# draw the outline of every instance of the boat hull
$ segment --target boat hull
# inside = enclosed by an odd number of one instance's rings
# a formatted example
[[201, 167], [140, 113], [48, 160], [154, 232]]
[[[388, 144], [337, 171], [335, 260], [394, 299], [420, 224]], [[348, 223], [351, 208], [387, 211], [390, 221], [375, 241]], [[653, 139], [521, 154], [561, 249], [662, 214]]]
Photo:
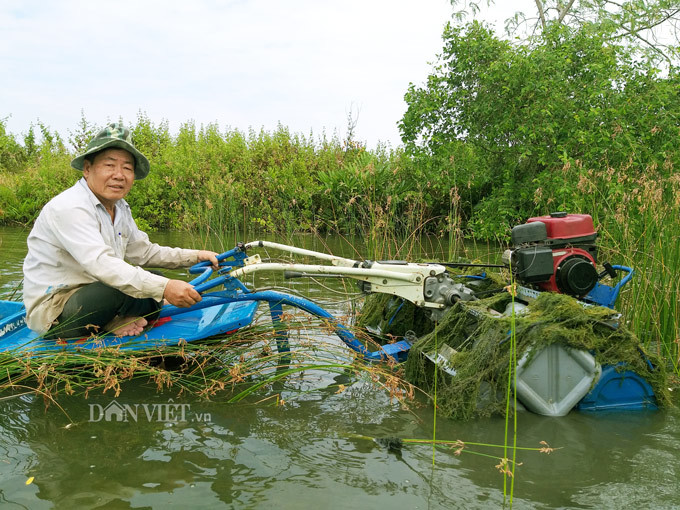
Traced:
[[246, 326], [252, 322], [259, 303], [253, 301], [225, 303], [200, 309], [191, 309], [186, 312], [161, 319], [140, 335], [120, 337], [109, 335], [87, 338], [49, 340], [41, 337], [27, 327], [25, 321], [25, 310], [21, 302], [0, 301], [0, 353], [52, 351], [59, 349], [69, 350], [114, 347], [121, 350], [140, 351], [168, 345], [177, 345], [180, 341], [193, 342], [213, 336], [227, 334]]

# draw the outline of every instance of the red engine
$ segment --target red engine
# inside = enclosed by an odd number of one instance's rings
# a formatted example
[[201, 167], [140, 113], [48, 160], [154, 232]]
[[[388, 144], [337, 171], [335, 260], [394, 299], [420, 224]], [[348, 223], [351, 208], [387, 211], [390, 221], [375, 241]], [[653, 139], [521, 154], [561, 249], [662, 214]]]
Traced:
[[597, 247], [595, 243], [597, 237], [591, 216], [586, 214], [568, 214], [564, 212], [557, 212], [547, 216], [530, 218], [526, 224], [513, 227], [511, 236], [514, 247], [506, 258], [506, 262], [510, 263], [515, 278], [519, 283], [534, 285], [541, 290], [563, 293], [578, 297], [584, 296], [594, 288], [599, 278], [596, 267], [597, 259]]

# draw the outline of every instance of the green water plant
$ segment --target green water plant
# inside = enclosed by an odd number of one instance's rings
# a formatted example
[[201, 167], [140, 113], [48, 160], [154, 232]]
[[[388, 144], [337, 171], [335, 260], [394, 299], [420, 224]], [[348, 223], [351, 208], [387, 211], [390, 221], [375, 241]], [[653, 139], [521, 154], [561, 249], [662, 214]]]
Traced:
[[[431, 333], [425, 335], [413, 345], [405, 367], [405, 376], [407, 380], [430, 394], [434, 390], [436, 376], [439, 410], [445, 416], [464, 420], [480, 416], [511, 415], [516, 407], [512, 393], [513, 375], [517, 360], [529, 352], [538, 352], [542, 347], [557, 343], [573, 349], [592, 352], [599, 364], [623, 366], [643, 376], [653, 388], [658, 404], [662, 406], [670, 403], [667, 372], [661, 356], [643, 349], [640, 340], [623, 323], [614, 328], [611, 323], [612, 311], [602, 307], [584, 307], [571, 297], [560, 294], [545, 293], [529, 305], [529, 313], [514, 318], [502, 316], [502, 312], [513, 299], [509, 293], [503, 292], [477, 301], [459, 302], [444, 316]], [[442, 371], [436, 372], [428, 357], [440, 352], [443, 344], [447, 344], [448, 362], [457, 375], [453, 376]]]

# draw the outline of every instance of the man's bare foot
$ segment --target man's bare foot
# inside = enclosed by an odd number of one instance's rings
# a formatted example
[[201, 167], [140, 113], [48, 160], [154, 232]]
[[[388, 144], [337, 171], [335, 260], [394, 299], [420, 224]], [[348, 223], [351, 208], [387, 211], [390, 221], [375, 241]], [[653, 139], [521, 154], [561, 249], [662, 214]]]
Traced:
[[124, 317], [116, 316], [113, 320], [108, 323], [104, 328], [105, 331], [109, 331], [117, 337], [134, 336], [141, 334], [148, 322], [144, 317]]

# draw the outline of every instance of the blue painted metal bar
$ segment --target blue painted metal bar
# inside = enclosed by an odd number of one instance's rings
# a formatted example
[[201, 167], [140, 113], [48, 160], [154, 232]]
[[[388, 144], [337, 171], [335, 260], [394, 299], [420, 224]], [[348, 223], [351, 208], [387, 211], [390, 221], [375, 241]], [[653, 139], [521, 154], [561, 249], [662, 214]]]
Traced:
[[211, 267], [207, 267], [200, 276], [197, 277], [189, 282], [189, 284], [193, 285], [194, 287], [198, 286], [209, 279], [213, 272], [212, 268]]
[[405, 301], [403, 299], [402, 302], [400, 304], [397, 309], [389, 320], [388, 322], [388, 326], [392, 325], [392, 324], [399, 312], [402, 308], [404, 305]]
[[[226, 259], [231, 257], [234, 259], [234, 263], [228, 263], [235, 267], [241, 267], [244, 265], [244, 261], [246, 257], [246, 251], [240, 246], [236, 247], [216, 256], [221, 268], [227, 265]], [[201, 272], [206, 268], [211, 267], [211, 263], [208, 261], [202, 261], [192, 266], [189, 270], [189, 274], [196, 274]]]
[[634, 273], [633, 269], [627, 266], [613, 265], [612, 268], [616, 270], [623, 271], [627, 273], [614, 287], [598, 283], [596, 283], [595, 287], [586, 295], [584, 299], [593, 303], [613, 309], [621, 289], [624, 285], [630, 281]]
[[280, 353], [285, 352], [289, 352], [290, 348], [288, 340], [287, 328], [282, 324], [283, 308], [281, 303], [269, 301], [270, 313], [274, 329], [276, 334], [275, 338], [277, 346], [277, 351]]
[[[200, 294], [210, 289], [218, 286], [223, 284], [232, 277], [226, 276], [219, 276], [199, 285], [195, 285], [195, 290]], [[210, 268], [205, 271], [213, 272]]]

